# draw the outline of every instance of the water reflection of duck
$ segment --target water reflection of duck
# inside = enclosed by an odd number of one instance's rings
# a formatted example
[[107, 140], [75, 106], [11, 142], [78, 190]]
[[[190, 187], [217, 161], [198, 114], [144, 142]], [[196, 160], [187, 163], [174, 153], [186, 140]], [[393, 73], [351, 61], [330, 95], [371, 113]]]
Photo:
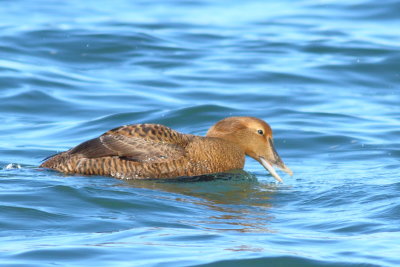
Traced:
[[255, 175], [242, 170], [238, 170], [221, 173], [171, 179], [153, 179], [149, 180], [137, 179], [125, 180], [124, 182], [116, 185], [123, 187], [132, 187], [144, 202], [148, 199], [154, 206], [154, 201], [163, 205], [162, 212], [166, 212], [170, 216], [168, 222], [204, 229], [208, 231], [266, 232], [272, 232], [270, 221], [274, 218], [273, 214], [270, 214], [269, 209], [273, 207], [275, 195], [288, 188], [263, 181], [259, 181]]
[[157, 124], [142, 124], [122, 126], [108, 131], [99, 137], [86, 141], [71, 149], [48, 158], [40, 167], [44, 167], [71, 174], [102, 175], [125, 179], [156, 178], [167, 178], [185, 176], [191, 176], [222, 172], [244, 168], [245, 155], [252, 157], [264, 166], [276, 180], [282, 181], [272, 166], [277, 166], [287, 173], [292, 174], [291, 170], [282, 162], [274, 147], [272, 139], [272, 131], [269, 125], [262, 120], [252, 117], [229, 117], [218, 122], [209, 129], [205, 137], [180, 133], [165, 126]]

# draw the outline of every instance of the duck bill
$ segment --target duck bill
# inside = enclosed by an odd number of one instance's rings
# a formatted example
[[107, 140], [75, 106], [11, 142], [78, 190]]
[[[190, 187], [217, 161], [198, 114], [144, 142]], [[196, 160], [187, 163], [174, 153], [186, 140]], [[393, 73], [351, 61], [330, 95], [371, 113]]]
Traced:
[[267, 158], [267, 159], [263, 157], [259, 157], [259, 161], [265, 169], [269, 171], [269, 172], [277, 181], [282, 182], [283, 182], [282, 178], [277, 174], [273, 166], [276, 166], [283, 171], [289, 174], [289, 175], [293, 175], [293, 173], [283, 162], [276, 151], [273, 144], [272, 139], [269, 139], [270, 147], [272, 151], [271, 152], [273, 153], [269, 153], [270, 157]]

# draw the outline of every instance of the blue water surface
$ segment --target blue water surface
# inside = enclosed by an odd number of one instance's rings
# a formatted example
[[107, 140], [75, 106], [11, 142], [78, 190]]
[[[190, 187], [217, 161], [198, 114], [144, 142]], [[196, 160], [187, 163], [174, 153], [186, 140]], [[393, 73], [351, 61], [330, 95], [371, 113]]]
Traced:
[[[400, 242], [400, 5], [398, 1], [353, 0], [349, 1], [273, 1], [141, 0], [95, 1], [5, 0], [0, 9], [0, 256], [1, 266], [400, 266]], [[273, 127], [276, 147], [285, 162], [294, 172], [294, 177], [282, 175], [284, 183], [279, 185], [255, 160], [247, 159], [245, 171], [212, 180], [162, 181], [122, 180], [106, 177], [70, 176], [38, 168], [43, 158], [67, 149], [120, 125], [146, 122], [163, 124], [185, 133], [204, 135], [215, 122], [227, 116], [255, 116], [265, 120]]]

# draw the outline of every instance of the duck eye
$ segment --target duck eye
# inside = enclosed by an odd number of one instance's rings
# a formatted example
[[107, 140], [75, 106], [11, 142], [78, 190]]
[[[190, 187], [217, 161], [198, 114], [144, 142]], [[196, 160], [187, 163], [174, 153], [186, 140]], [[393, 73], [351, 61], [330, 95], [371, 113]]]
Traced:
[[261, 130], [256, 131], [259, 133], [257, 134], [263, 135], [264, 134], [263, 130], [259, 129]]

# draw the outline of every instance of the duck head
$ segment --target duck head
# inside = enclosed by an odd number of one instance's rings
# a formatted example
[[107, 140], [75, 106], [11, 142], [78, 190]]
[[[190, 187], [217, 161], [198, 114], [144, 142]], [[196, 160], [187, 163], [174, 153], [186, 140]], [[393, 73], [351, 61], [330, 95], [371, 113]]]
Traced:
[[294, 173], [284, 164], [274, 147], [271, 128], [267, 123], [260, 119], [253, 117], [228, 117], [218, 122], [208, 130], [206, 137], [214, 137], [221, 138], [236, 144], [241, 147], [245, 154], [256, 160], [279, 182], [284, 182], [276, 172], [273, 166], [276, 166], [290, 175]]

